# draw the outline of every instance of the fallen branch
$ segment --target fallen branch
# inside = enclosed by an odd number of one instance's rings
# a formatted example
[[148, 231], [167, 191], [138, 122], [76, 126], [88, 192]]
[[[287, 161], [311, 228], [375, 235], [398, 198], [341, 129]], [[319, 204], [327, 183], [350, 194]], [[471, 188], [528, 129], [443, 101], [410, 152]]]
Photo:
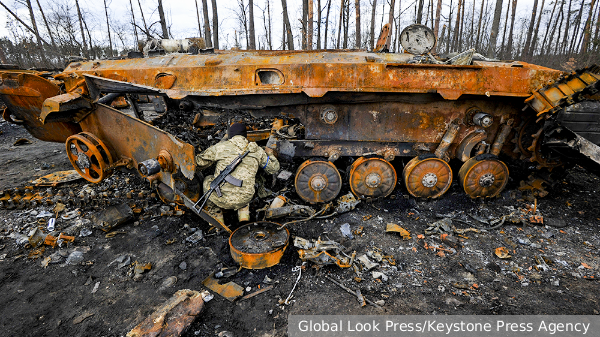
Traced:
[[382, 311], [386, 311], [383, 308], [372, 301], [363, 296], [359, 296], [355, 291], [353, 291], [335, 280], [329, 276], [325, 275], [325, 279], [326, 278], [346, 291], [351, 294], [355, 296], [358, 300], [362, 302], [363, 300], [367, 303]]

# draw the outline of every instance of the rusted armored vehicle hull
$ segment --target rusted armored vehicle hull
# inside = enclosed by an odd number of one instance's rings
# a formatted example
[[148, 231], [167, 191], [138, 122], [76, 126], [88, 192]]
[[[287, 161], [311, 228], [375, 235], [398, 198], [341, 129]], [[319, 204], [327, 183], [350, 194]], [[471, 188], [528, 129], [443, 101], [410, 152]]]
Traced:
[[[68, 154], [75, 168], [89, 181], [98, 182], [118, 166], [125, 165], [136, 168], [151, 181], [161, 182], [162, 193], [176, 200], [173, 190], [182, 190], [193, 199], [199, 197], [199, 185], [194, 180], [194, 147], [136, 117], [131, 117], [104, 104], [117, 95], [126, 95], [135, 113], [137, 104], [131, 94], [151, 95], [162, 98], [158, 110], [167, 113], [176, 109], [198, 117], [194, 125], [208, 127], [227, 113], [206, 113], [209, 108], [243, 110], [258, 118], [273, 118], [272, 129], [262, 135], [282, 158], [302, 158], [307, 160], [296, 171], [295, 186], [298, 196], [309, 202], [328, 202], [337, 196], [346, 178], [354, 195], [366, 198], [387, 196], [395, 189], [398, 178], [402, 178], [409, 193], [415, 197], [436, 198], [447, 192], [454, 177], [471, 197], [493, 197], [500, 193], [508, 181], [508, 169], [501, 159], [509, 158], [533, 161], [541, 167], [561, 166], [561, 161], [551, 157], [561, 151], [546, 152], [542, 145], [546, 134], [556, 134], [557, 116], [566, 116], [561, 111], [579, 101], [591, 101], [585, 114], [590, 126], [598, 125], [596, 98], [599, 75], [595, 67], [573, 75], [523, 62], [495, 62], [473, 61], [467, 65], [415, 64], [413, 55], [354, 51], [267, 52], [263, 51], [217, 51], [208, 55], [172, 54], [149, 58], [76, 62], [50, 80], [38, 76], [40, 83], [18, 79], [35, 75], [1, 72], [0, 93], [7, 105], [7, 112], [23, 120], [32, 134], [43, 140], [66, 141]], [[568, 146], [565, 137], [553, 137], [565, 152], [581, 152], [577, 146]], [[464, 162], [459, 172], [452, 172], [448, 162], [454, 159]], [[401, 177], [396, 173], [400, 157], [410, 159], [404, 166]], [[350, 163], [343, 178], [336, 165]], [[53, 92], [37, 90], [51, 84], [61, 89]]]

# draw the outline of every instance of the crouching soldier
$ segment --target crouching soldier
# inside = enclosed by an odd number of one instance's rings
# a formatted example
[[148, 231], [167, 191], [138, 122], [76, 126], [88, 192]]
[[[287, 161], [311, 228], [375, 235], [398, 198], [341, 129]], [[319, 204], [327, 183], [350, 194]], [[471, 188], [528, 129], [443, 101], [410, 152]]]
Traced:
[[247, 151], [248, 153], [229, 175], [241, 181], [241, 186], [236, 186], [226, 180], [220, 187], [221, 197], [216, 193], [212, 193], [209, 198], [208, 209], [209, 213], [224, 224], [222, 209], [237, 209], [239, 222], [250, 220], [249, 204], [255, 192], [255, 177], [259, 168], [263, 169], [269, 174], [276, 173], [279, 169], [279, 163], [274, 154], [272, 149], [268, 148], [264, 150], [255, 143], [247, 140], [246, 126], [242, 123], [233, 123], [228, 130], [228, 140], [221, 142], [210, 147], [196, 157], [196, 161], [200, 169], [207, 168], [216, 162], [215, 173], [204, 178], [203, 187], [205, 192], [209, 190], [211, 182], [230, 164], [239, 156]]

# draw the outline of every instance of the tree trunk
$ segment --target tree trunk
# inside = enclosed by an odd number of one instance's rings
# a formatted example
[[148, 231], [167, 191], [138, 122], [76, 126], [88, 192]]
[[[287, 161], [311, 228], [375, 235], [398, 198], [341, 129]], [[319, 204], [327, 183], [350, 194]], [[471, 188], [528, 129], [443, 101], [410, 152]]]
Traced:
[[360, 0], [355, 0], [355, 26], [356, 33], [355, 48], [360, 50], [361, 46], [361, 28], [360, 23], [361, 25], [360, 14]]
[[537, 21], [535, 30], [534, 31], [534, 35], [532, 39], [530, 48], [529, 52], [529, 56], [530, 58], [534, 56], [537, 43], [538, 36], [540, 24], [542, 20], [543, 10], [544, 10], [545, 0], [542, 0], [540, 11]]
[[314, 27], [313, 16], [313, 0], [308, 0], [307, 25], [307, 47], [308, 51], [313, 49], [312, 43], [313, 45], [313, 36], [314, 32], [313, 27]]
[[319, 0], [317, 0], [317, 10], [318, 8], [317, 17], [317, 47], [316, 45], [317, 50], [320, 50], [321, 48], [321, 20], [322, 22], [321, 13], [321, 1]]
[[[437, 37], [435, 38], [439, 38], [439, 34], [438, 36], [439, 31], [439, 27], [441, 15], [442, 7], [442, 0], [438, 0], [437, 3], [435, 19], [434, 24], [434, 35]], [[437, 50], [437, 45], [436, 48]]]
[[422, 16], [423, 10], [424, 0], [418, 0], [418, 6], [416, 18], [416, 22], [417, 24], [421, 24], [422, 20]]
[[32, 5], [30, 0], [26, 0], [26, 4], [28, 8], [30, 14], [30, 18], [35, 37], [36, 37], [39, 54], [41, 59], [46, 66], [49, 66], [49, 64], [44, 51], [41, 38], [37, 26], [34, 14]]
[[301, 27], [302, 41], [301, 46], [302, 50], [306, 50], [307, 48], [307, 30], [308, 10], [308, 0], [302, 0], [302, 12]]
[[348, 48], [349, 28], [350, 4], [350, 0], [345, 1], [347, 2], [346, 7], [344, 13], [344, 32], [343, 49], [347, 49]]
[[[218, 11], [217, 4], [216, 0], [211, 1], [212, 5], [213, 33], [213, 45], [214, 49], [219, 49], [219, 28]], [[269, 31], [270, 29], [270, 20], [269, 22]]]
[[585, 27], [584, 30], [583, 41], [580, 52], [582, 53], [582, 54], [587, 52], [589, 45], [590, 38], [591, 34], [591, 20], [594, 14], [594, 12], [595, 0], [592, 0], [590, 4], [590, 9], [588, 17], [586, 21]]
[[400, 35], [401, 29], [400, 31], [401, 23], [402, 7], [401, 0], [398, 0], [398, 9], [399, 7], [398, 13], [396, 26], [395, 41], [395, 51], [400, 51]]
[[481, 0], [481, 4], [480, 13], [478, 24], [477, 35], [475, 46], [476, 50], [480, 50], [480, 44], [482, 32], [481, 28], [482, 28], [483, 17], [484, 5], [486, 1]]
[[565, 53], [567, 48], [567, 44], [568, 34], [570, 27], [570, 16], [571, 12], [572, 0], [569, 0], [569, 4], [567, 12], [567, 17], [565, 21], [565, 27], [562, 44], [561, 47], [561, 53]]
[[[81, 34], [82, 36], [83, 45], [84, 49], [84, 54], [89, 60], [89, 53], [84, 30], [83, 25], [83, 20], [79, 5], [78, 0], [75, 0], [78, 16]], [[137, 29], [135, 34], [136, 38], [136, 44], [137, 42]], [[134, 30], [135, 28], [135, 18], [133, 19], [134, 23]], [[133, 14], [133, 8], [131, 8], [132, 10], [132, 16]], [[39, 0], [37, 0], [38, 2], [38, 6], [39, 4]], [[130, 1], [130, 6], [131, 4], [131, 0]]]
[[464, 34], [464, 16], [465, 18], [466, 5], [465, 0], [462, 1], [462, 6], [460, 18], [460, 28], [458, 37], [457, 42], [457, 50], [460, 51], [462, 50]]
[[[139, 37], [137, 31], [136, 23], [132, 2], [132, 0], [129, 0], [130, 4], [130, 8], [132, 17], [132, 22], [134, 30], [135, 39], [136, 51], [138, 50], [139, 42]], [[83, 26], [82, 22], [81, 13], [79, 9], [78, 0], [76, 0], [77, 7], [80, 23], [82, 36], [86, 36], [85, 35], [83, 30]], [[85, 38], [83, 40], [85, 48], [87, 49], [86, 43]]]
[[[57, 53], [58, 51], [58, 49], [53, 36], [54, 35], [51, 30], [48, 23], [47, 19], [44, 13], [40, 4], [39, 0], [36, 0], [37, 4], [43, 19], [48, 34], [51, 40], [52, 46], [54, 48], [54, 52]], [[84, 36], [84, 40], [85, 42], [85, 38]]]
[[530, 47], [533, 34], [533, 31], [535, 23], [537, 11], [538, 0], [534, 0], [534, 2], [528, 29], [527, 32], [526, 39], [522, 54], [525, 59], [529, 60], [530, 52]]
[[[267, 0], [267, 5], [268, 25], [268, 29], [267, 33], [269, 50], [273, 50], [272, 45], [272, 27], [271, 29], [272, 19], [270, 13], [270, 0]], [[215, 31], [213, 28], [213, 32]], [[215, 1], [217, 0], [212, 0]], [[213, 21], [214, 23], [214, 18]]]
[[509, 0], [507, 4], [507, 8], [503, 29], [503, 33], [501, 46], [500, 51], [500, 58], [504, 59], [505, 51], [506, 34], [507, 32], [508, 20], [511, 4], [510, 0]]
[[374, 40], [375, 34], [375, 20], [376, 8], [377, 0], [373, 0], [371, 15], [370, 35], [370, 39], [369, 43], [370, 45], [370, 49], [373, 50], [375, 46], [375, 38]]
[[286, 28], [286, 32], [283, 33], [288, 35], [287, 36], [287, 40], [288, 48], [290, 50], [294, 50], [293, 36], [290, 24], [287, 8], [287, 1], [285, 0], [281, 0], [282, 2], [284, 25]]
[[333, 0], [328, 0], [327, 10], [326, 15], [326, 21], [325, 28], [323, 45], [323, 49], [327, 49], [328, 47], [328, 30], [329, 18], [331, 2]]
[[[554, 16], [555, 12], [558, 2], [558, 0], [555, 0], [553, 8], [550, 16], [548, 22], [544, 36], [542, 43], [540, 54], [540, 55], [544, 55], [547, 54], [546, 49], [546, 44], [549, 32], [550, 32], [552, 22], [555, 22], [554, 28], [555, 26], [556, 28], [556, 21], [554, 20]], [[553, 30], [551, 37], [555, 34]]]
[[162, 0], [158, 0], [158, 9], [159, 15], [162, 31], [162, 38], [165, 39], [169, 39], [169, 35], [167, 27], [166, 19], [164, 13], [162, 2]]
[[506, 48], [506, 52], [508, 56], [508, 58], [512, 58], [513, 35], [514, 26], [516, 11], [517, 4], [517, 0], [512, 0], [511, 24], [510, 27], [508, 44]]
[[452, 50], [457, 50], [460, 31], [460, 20], [462, 13], [462, 7], [464, 3], [464, 0], [458, 0], [458, 6], [456, 19], [454, 31], [452, 44], [451, 47]]
[[[393, 32], [394, 32], [393, 28], [394, 24], [395, 4], [395, 0], [391, 0], [390, 3], [390, 8], [389, 13], [388, 22], [390, 25], [390, 35], [393, 36]], [[397, 26], [396, 28], [398, 28]]]
[[249, 0], [248, 8], [249, 7], [248, 13], [249, 19], [248, 17], [249, 23], [249, 42], [248, 49], [255, 50], [256, 48], [255, 28], [254, 19], [254, 9], [253, 0]]
[[211, 48], [213, 47], [211, 35], [210, 23], [209, 19], [208, 10], [207, 0], [202, 0], [204, 25], [204, 36], [205, 40], [206, 48]]
[[148, 40], [150, 37], [150, 33], [147, 26], [145, 18], [141, 4], [140, 0], [138, 0], [138, 5], [140, 9], [141, 14], [144, 27], [147, 38]]
[[338, 35], [337, 40], [336, 49], [340, 49], [341, 35], [342, 30], [343, 26], [343, 17], [345, 0], [340, 0], [340, 13], [338, 27]]
[[598, 13], [596, 19], [596, 26], [594, 36], [594, 51], [598, 49], [598, 46], [600, 46], [599, 34], [600, 30], [600, 6], [598, 6]]
[[580, 23], [581, 23], [581, 19], [583, 14], [583, 9], [585, 4], [585, 0], [581, 2], [581, 7], [576, 18], [576, 21], [573, 27], [573, 32], [571, 40], [571, 42], [569, 50], [569, 54], [573, 54], [575, 50], [576, 43], [578, 39]]
[[503, 0], [497, 0], [495, 9], [494, 14], [493, 22], [490, 37], [490, 39], [487, 56], [491, 58], [495, 58], [495, 53], [497, 37], [498, 30], [501, 17], [502, 8], [502, 4]]
[[202, 38], [203, 36], [202, 30], [202, 26], [200, 17], [198, 4], [198, 0], [195, 0], [195, 3], [197, 15], [197, 20], [199, 32], [199, 38]]
[[110, 30], [109, 20], [106, 2], [106, 0], [104, 0], [104, 5], [106, 20], [108, 37], [109, 39], [109, 53], [110, 57], [113, 57], [112, 42]]
[[[560, 52], [560, 41], [562, 30], [562, 24], [564, 20], [564, 10], [563, 12], [564, 4], [565, 0], [561, 0], [561, 6], [559, 12], [560, 22], [559, 20], [558, 27], [558, 35], [556, 39], [553, 47], [554, 51], [554, 54], [559, 54]], [[552, 35], [551, 38], [552, 39], [554, 35]]]

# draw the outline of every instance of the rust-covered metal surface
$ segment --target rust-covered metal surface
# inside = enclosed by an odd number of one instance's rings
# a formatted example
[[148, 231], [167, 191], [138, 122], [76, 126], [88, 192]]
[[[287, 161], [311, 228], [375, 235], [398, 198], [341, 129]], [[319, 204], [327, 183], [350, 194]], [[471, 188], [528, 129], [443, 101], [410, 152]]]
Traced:
[[[143, 121], [132, 94], [152, 95], [156, 112], [170, 114], [173, 110], [185, 111], [198, 129], [212, 127], [227, 112], [214, 112], [209, 109], [242, 111], [255, 118], [272, 118], [272, 129], [254, 129], [251, 139], [265, 142], [278, 153], [281, 160], [300, 158], [305, 162], [297, 168], [294, 183], [298, 196], [308, 203], [329, 202], [337, 198], [347, 178], [351, 191], [360, 198], [386, 197], [395, 189], [397, 179], [396, 170], [400, 169], [408, 194], [423, 198], [438, 198], [448, 190], [453, 180], [458, 178], [465, 192], [473, 198], [497, 196], [507, 183], [508, 171], [501, 160], [521, 158], [549, 168], [562, 164], [547, 152], [542, 119], [548, 119], [571, 101], [587, 99], [596, 91], [599, 77], [596, 68], [567, 77], [560, 71], [518, 61], [491, 62], [472, 60], [472, 50], [467, 65], [454, 65], [435, 60], [427, 63], [411, 54], [375, 53], [363, 51], [320, 50], [316, 51], [218, 51], [206, 54], [170, 54], [146, 58], [76, 62], [52, 78], [38, 73], [9, 71], [1, 72], [0, 94], [7, 103], [7, 111], [23, 121], [33, 135], [41, 139], [85, 144], [87, 138], [95, 148], [95, 152], [75, 147], [70, 156], [72, 162], [90, 182], [100, 180], [118, 166], [137, 168], [153, 184], [162, 182], [159, 194], [177, 197], [173, 190], [184, 191], [192, 201], [200, 195], [200, 185], [195, 177], [194, 154], [199, 150], [170, 134]], [[135, 112], [133, 117], [108, 106], [118, 96], [123, 94]], [[461, 174], [453, 173], [449, 164], [452, 159], [462, 162]]]
[[[328, 92], [428, 93], [438, 93], [446, 99], [456, 99], [463, 95], [507, 96], [528, 97], [536, 88], [558, 77], [562, 72], [522, 62], [497, 63], [475, 61], [473, 65], [465, 66], [422, 64], [407, 64], [414, 55], [389, 53], [379, 54], [364, 52], [334, 51], [218, 51], [214, 54], [199, 55], [171, 54], [157, 57], [122, 60], [106, 60], [71, 63], [63, 73], [77, 76], [88, 74], [161, 89], [171, 98], [179, 99], [188, 95], [209, 96], [304, 93], [310, 97], [321, 97]], [[76, 84], [76, 76], [68, 81]], [[68, 82], [67, 90], [72, 89]]]

